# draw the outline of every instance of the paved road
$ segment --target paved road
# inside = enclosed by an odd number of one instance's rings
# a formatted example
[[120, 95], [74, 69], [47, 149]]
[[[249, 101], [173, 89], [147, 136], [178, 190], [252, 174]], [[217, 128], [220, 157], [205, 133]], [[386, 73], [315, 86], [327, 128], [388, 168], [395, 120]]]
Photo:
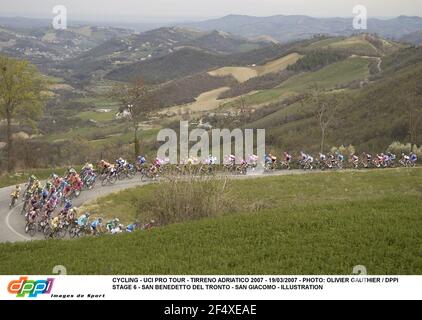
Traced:
[[[21, 213], [22, 203], [20, 199], [17, 206], [9, 211], [10, 195], [14, 189], [15, 186], [0, 188], [0, 242], [12, 242], [36, 240], [43, 239], [42, 235], [38, 233], [32, 238], [24, 233], [25, 220]], [[137, 186], [149, 184], [146, 182], [141, 182], [139, 174], [132, 180], [117, 181], [115, 185], [102, 187], [99, 183], [94, 189], [82, 192], [79, 198], [75, 199], [73, 202], [74, 206], [79, 207], [84, 203], [95, 200], [96, 198], [110, 194], [119, 191]], [[297, 170], [293, 170], [289, 171], [281, 171], [271, 174], [249, 174], [246, 176], [234, 176], [232, 177], [241, 179], [246, 178], [255, 178], [272, 175], [282, 175], [303, 174], [305, 171]], [[23, 185], [22, 188], [24, 190]]]

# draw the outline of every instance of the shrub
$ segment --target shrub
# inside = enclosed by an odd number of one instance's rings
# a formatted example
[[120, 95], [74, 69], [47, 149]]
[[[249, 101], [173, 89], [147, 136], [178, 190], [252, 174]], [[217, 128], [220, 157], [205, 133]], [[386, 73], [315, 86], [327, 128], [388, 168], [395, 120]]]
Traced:
[[195, 220], [218, 215], [221, 211], [222, 207], [226, 208], [231, 206], [231, 202], [228, 195], [229, 182], [227, 177], [197, 177], [192, 175], [185, 177], [171, 177], [169, 181], [161, 184], [158, 190], [147, 205], [148, 216], [155, 218], [159, 225], [163, 225], [191, 220]]
[[[391, 152], [395, 154], [403, 154], [401, 153], [409, 154], [412, 150], [411, 144], [409, 143], [403, 144], [397, 141], [390, 144], [390, 145], [387, 149], [388, 152]], [[419, 147], [416, 145], [413, 146], [413, 152], [419, 157], [417, 158], [422, 158], [422, 146]]]
[[332, 147], [331, 149], [331, 153], [334, 153], [339, 152], [344, 155], [348, 155], [355, 154], [356, 151], [354, 146], [352, 145], [348, 145], [347, 147], [343, 145], [339, 146], [341, 147]]

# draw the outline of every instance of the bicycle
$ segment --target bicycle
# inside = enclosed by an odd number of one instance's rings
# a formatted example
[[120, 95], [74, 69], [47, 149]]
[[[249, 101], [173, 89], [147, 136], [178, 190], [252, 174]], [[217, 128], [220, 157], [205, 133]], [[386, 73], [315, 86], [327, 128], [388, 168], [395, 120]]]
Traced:
[[18, 201], [19, 196], [13, 195], [12, 193], [11, 198], [11, 203], [9, 205], [9, 209], [13, 209], [11, 208], [15, 207], [16, 203], [17, 199]]
[[141, 171], [141, 181], [155, 180], [157, 179], [159, 175], [158, 174], [158, 169], [153, 167], [152, 167], [148, 169], [143, 168]]
[[130, 164], [121, 169], [117, 172], [117, 176], [118, 180], [124, 180], [125, 178], [129, 179], [133, 179], [135, 177], [136, 173], [136, 168]]
[[53, 229], [49, 223], [45, 226], [44, 233], [45, 239], [56, 238], [56, 239], [60, 239], [64, 238], [66, 234], [66, 230], [64, 227], [63, 221], [62, 223], [61, 221], [57, 227]]
[[29, 234], [32, 238], [34, 236], [37, 230], [37, 228], [35, 222], [28, 222], [25, 227], [25, 233]]
[[114, 185], [117, 181], [118, 178], [116, 174], [116, 171], [113, 170], [106, 174], [103, 175], [105, 175], [102, 180], [101, 184], [102, 186], [106, 186], [107, 184]]
[[89, 229], [87, 225], [81, 226], [77, 224], [77, 221], [75, 221], [69, 232], [69, 234], [72, 239], [75, 238], [79, 238], [89, 233]]

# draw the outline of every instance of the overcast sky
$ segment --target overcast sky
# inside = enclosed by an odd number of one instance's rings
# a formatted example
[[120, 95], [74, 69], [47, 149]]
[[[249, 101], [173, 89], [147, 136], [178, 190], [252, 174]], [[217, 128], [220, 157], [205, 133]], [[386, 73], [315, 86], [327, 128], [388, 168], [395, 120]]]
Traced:
[[54, 5], [66, 5], [69, 19], [75, 19], [88, 18], [98, 20], [112, 20], [124, 18], [133, 21], [139, 21], [142, 17], [146, 20], [165, 19], [169, 20], [184, 19], [200, 19], [214, 17], [219, 17], [229, 14], [243, 14], [259, 16], [264, 16], [282, 14], [288, 15], [295, 14], [303, 14], [313, 16], [351, 16], [353, 7], [359, 3], [368, 7], [368, 16], [379, 17], [390, 17], [402, 15], [415, 15], [422, 16], [422, 0], [0, 0], [0, 16], [4, 16], [49, 17], [53, 16], [51, 12]]

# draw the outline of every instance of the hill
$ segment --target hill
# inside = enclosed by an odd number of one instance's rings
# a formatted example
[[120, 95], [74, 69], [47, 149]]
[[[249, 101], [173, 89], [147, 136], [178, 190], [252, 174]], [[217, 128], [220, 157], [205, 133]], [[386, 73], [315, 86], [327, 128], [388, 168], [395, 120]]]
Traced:
[[[286, 44], [265, 43], [263, 47], [245, 52], [225, 53], [220, 51], [229, 43], [236, 43], [233, 47], [227, 46], [225, 50], [240, 49], [244, 40], [219, 32], [199, 32], [181, 28], [163, 28], [148, 32], [112, 39], [81, 53], [77, 57], [48, 65], [47, 73], [59, 76], [51, 79], [60, 83], [39, 127], [43, 136], [30, 143], [37, 144], [36, 163], [51, 163], [61, 165], [60, 161], [78, 161], [92, 156], [99, 157], [102, 146], [106, 145], [111, 158], [118, 152], [131, 156], [131, 133], [126, 122], [113, 117], [119, 105], [104, 96], [115, 81], [125, 81], [141, 76], [152, 86], [158, 98], [157, 112], [146, 125], [145, 135], [149, 138], [144, 148], [153, 153], [157, 147], [152, 141], [158, 128], [176, 122], [182, 117], [196, 122], [203, 118], [216, 128], [250, 127], [267, 129], [267, 146], [277, 154], [282, 150], [295, 150], [300, 147], [313, 152], [318, 150], [319, 128], [313, 107], [300, 101], [312, 85], [318, 84], [325, 94], [342, 93], [351, 98], [339, 106], [340, 114], [330, 129], [327, 138], [327, 148], [350, 142], [360, 151], [381, 152], [394, 140], [409, 141], [407, 114], [408, 97], [413, 91], [411, 81], [420, 83], [420, 77], [410, 71], [420, 72], [422, 60], [421, 49], [369, 34], [333, 37], [321, 36]], [[72, 141], [72, 145], [89, 144], [90, 148], [79, 148], [81, 155], [70, 154], [52, 157], [44, 150], [55, 150], [64, 141]], [[219, 51], [201, 48], [203, 37], [210, 37], [220, 43], [218, 39], [225, 38]], [[0, 30], [1, 46], [13, 37], [13, 31]], [[416, 143], [421, 144], [420, 122], [416, 117]], [[36, 134], [28, 126], [16, 125], [14, 130]], [[65, 91], [59, 89], [70, 84], [75, 89]], [[4, 141], [4, 130], [0, 130], [0, 142]], [[89, 33], [91, 29], [80, 29], [79, 33]], [[386, 116], [383, 110], [390, 110]]]
[[157, 58], [147, 62], [143, 62], [127, 65], [110, 72], [107, 76], [108, 79], [120, 81], [134, 79], [137, 77], [141, 77], [149, 83], [162, 83], [167, 81], [192, 75], [218, 66], [222, 64], [223, 60], [221, 56], [216, 54], [199, 49], [193, 48], [183, 48], [163, 57]]
[[[220, 32], [200, 32], [188, 29], [176, 27], [164, 27], [137, 34], [133, 34], [126, 37], [114, 38], [102, 43], [86, 52], [57, 66], [59, 68], [65, 71], [69, 79], [74, 78], [84, 81], [89, 81], [92, 77], [101, 79], [103, 75], [109, 73], [107, 79], [118, 80], [127, 80], [138, 76], [135, 74], [142, 71], [146, 81], [152, 83], [158, 83], [193, 74], [216, 66], [216, 56], [221, 55], [218, 59], [223, 60], [222, 55], [247, 52], [265, 46], [269, 43], [251, 41]], [[169, 75], [159, 75], [152, 68], [166, 74], [171, 63], [176, 63], [181, 58], [181, 65]], [[201, 64], [192, 67], [183, 60], [182, 53], [191, 59], [193, 64]]]
[[257, 49], [249, 50], [245, 52], [241, 52], [229, 54], [224, 54], [195, 47], [189, 46], [183, 46], [163, 56], [125, 65], [117, 68], [107, 74], [106, 78], [111, 80], [126, 81], [141, 76], [148, 82], [156, 84], [172, 80], [179, 79], [185, 76], [189, 76], [221, 67], [242, 67], [254, 65], [262, 65], [275, 60], [289, 53], [293, 53], [299, 48], [307, 46], [308, 44], [318, 40], [319, 38], [308, 40], [300, 41], [289, 44], [283, 44], [265, 43], [261, 42], [261, 46]]
[[[415, 93], [415, 85], [422, 82], [422, 62], [411, 62], [398, 70], [395, 65], [391, 66], [386, 62], [384, 66], [383, 77], [379, 76], [377, 80], [363, 87], [352, 88], [342, 91], [350, 97], [340, 104], [338, 114], [326, 142], [331, 146], [354, 144], [359, 152], [385, 150], [392, 141], [408, 141], [409, 137], [407, 108], [412, 94], [416, 94], [417, 101], [422, 102], [422, 98], [420, 89]], [[315, 116], [315, 110], [312, 105], [297, 103], [279, 103], [275, 111], [251, 123], [246, 126], [267, 129], [268, 143], [284, 150], [294, 150], [299, 146], [308, 150], [318, 151], [319, 129]], [[285, 82], [279, 88], [265, 91], [249, 98], [255, 102], [270, 97], [282, 97], [294, 91], [298, 92], [307, 88], [306, 84], [318, 83], [321, 87], [332, 88], [337, 86], [348, 78], [348, 82], [353, 79], [353, 72], [358, 79], [364, 75], [358, 73], [364, 71], [368, 62], [361, 58], [348, 59], [347, 64], [339, 63], [325, 68], [312, 74], [295, 76]], [[417, 135], [417, 144], [422, 144], [422, 137], [421, 116], [416, 114], [414, 120], [420, 125], [416, 125]], [[358, 64], [363, 68], [359, 72]], [[276, 106], [269, 106], [270, 110]]]
[[[66, 30], [55, 30], [49, 26], [40, 26], [31, 28], [24, 28], [25, 24], [19, 27], [7, 26], [0, 27], [0, 54], [5, 54], [10, 56], [28, 60], [36, 64], [47, 73], [56, 66], [60, 66], [65, 61], [71, 59], [111, 39], [127, 36], [133, 32], [124, 29], [107, 27], [81, 26], [70, 27]], [[28, 23], [32, 23], [31, 18]], [[43, 20], [40, 20], [41, 25]]]
[[[357, 32], [353, 28], [352, 18], [317, 18], [300, 15], [293, 15], [291, 16], [281, 15], [266, 17], [259, 17], [236, 15], [230, 15], [225, 17], [221, 18], [186, 24], [183, 25], [202, 30], [220, 30], [232, 33], [241, 36], [249, 38], [255, 38], [264, 35], [269, 36], [281, 42], [288, 42], [300, 39], [309, 38], [315, 35], [322, 34], [333, 36], [349, 36]], [[404, 35], [413, 32], [422, 30], [422, 18], [418, 17], [412, 17], [402, 16], [391, 19], [378, 19], [372, 18], [368, 19], [368, 29], [366, 32], [379, 34], [381, 36], [398, 40]]]
[[[148, 232], [65, 241], [55, 240], [0, 245], [3, 258], [0, 262], [0, 274], [50, 274], [52, 268], [60, 261], [70, 275], [87, 274], [208, 274], [350, 274], [355, 265], [365, 265], [370, 274], [420, 274], [422, 265], [419, 248], [422, 226], [421, 212], [415, 209], [421, 207], [421, 191], [419, 181], [422, 177], [422, 169], [400, 169], [362, 172], [325, 173], [241, 180], [231, 182], [228, 190], [236, 201], [233, 205], [237, 210], [227, 210], [223, 208], [218, 216], [159, 227]], [[101, 199], [100, 213], [111, 217], [120, 216], [122, 221], [133, 221], [135, 214], [142, 220], [142, 211], [160, 185], [153, 185], [138, 189], [133, 189]]]
[[185, 45], [199, 48], [218, 53], [227, 54], [245, 52], [260, 48], [267, 45], [269, 41], [250, 41], [246, 39], [234, 36], [230, 34], [224, 32], [218, 31], [213, 31], [202, 36], [184, 44]]
[[422, 31], [416, 31], [411, 33], [410, 33], [400, 37], [400, 41], [415, 44], [413, 45], [421, 46], [422, 44]]

